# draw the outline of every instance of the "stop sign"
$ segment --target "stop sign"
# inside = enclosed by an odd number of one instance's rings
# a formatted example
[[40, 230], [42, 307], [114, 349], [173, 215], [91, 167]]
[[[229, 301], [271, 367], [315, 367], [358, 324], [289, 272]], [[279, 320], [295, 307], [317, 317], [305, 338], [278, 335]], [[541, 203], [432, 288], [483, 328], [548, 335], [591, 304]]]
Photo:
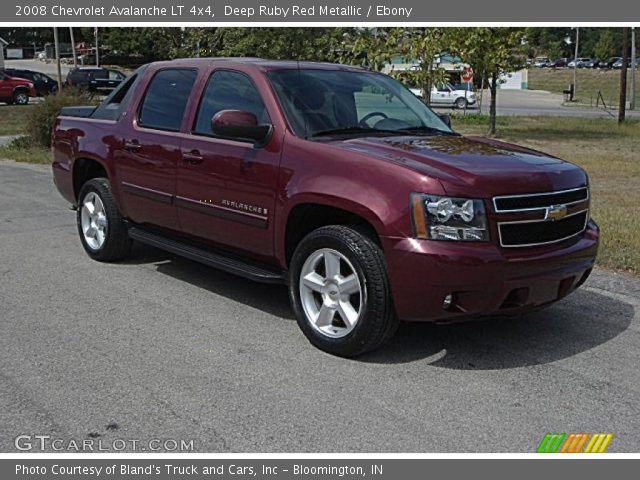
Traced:
[[470, 67], [464, 67], [462, 72], [461, 79], [465, 82], [471, 82], [473, 79], [473, 71], [472, 67], [468, 66]]

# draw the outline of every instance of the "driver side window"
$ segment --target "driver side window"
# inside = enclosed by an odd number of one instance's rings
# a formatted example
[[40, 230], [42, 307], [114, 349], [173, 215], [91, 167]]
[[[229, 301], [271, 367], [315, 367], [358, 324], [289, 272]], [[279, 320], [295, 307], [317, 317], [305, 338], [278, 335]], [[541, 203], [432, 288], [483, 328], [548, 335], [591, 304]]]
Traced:
[[243, 73], [227, 70], [218, 70], [211, 75], [201, 100], [194, 127], [192, 132], [203, 135], [212, 135], [211, 121], [213, 116], [223, 110], [240, 110], [249, 112], [255, 115], [259, 124], [271, 123], [261, 96], [249, 77]]

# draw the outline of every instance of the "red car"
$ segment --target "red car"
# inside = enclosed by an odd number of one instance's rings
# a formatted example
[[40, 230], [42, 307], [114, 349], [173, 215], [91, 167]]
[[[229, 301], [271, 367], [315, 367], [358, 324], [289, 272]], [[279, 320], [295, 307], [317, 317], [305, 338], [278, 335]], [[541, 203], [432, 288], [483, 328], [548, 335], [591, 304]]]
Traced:
[[29, 101], [29, 97], [33, 97], [37, 96], [37, 93], [32, 82], [22, 78], [12, 77], [0, 70], [0, 101], [9, 104], [26, 105]]
[[588, 177], [580, 167], [540, 152], [486, 138], [461, 136], [402, 85], [388, 76], [345, 65], [252, 59], [191, 59], [154, 63], [139, 69], [97, 107], [66, 108], [55, 123], [53, 135], [53, 173], [58, 190], [77, 210], [78, 233], [85, 251], [97, 261], [114, 261], [127, 256], [133, 239], [254, 280], [287, 284], [300, 328], [314, 345], [335, 355], [354, 356], [378, 347], [392, 336], [400, 320], [449, 322], [476, 317], [517, 314], [555, 302], [579, 287], [591, 273], [598, 246], [599, 229], [591, 218]]

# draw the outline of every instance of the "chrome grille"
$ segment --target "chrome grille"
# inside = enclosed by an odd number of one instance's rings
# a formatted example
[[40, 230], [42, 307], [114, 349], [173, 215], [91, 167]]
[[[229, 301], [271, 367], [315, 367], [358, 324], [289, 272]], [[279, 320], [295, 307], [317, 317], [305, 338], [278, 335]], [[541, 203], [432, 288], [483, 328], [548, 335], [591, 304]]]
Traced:
[[554, 192], [503, 196], [498, 196], [493, 199], [495, 211], [500, 212], [520, 211], [542, 209], [550, 206], [562, 204], [567, 205], [575, 204], [589, 199], [589, 191], [587, 187], [581, 187], [573, 189]]
[[493, 198], [494, 209], [498, 218], [497, 226], [501, 247], [523, 247], [550, 244], [566, 240], [584, 231], [589, 218], [589, 191], [587, 186], [568, 190], [520, 195], [497, 196]]

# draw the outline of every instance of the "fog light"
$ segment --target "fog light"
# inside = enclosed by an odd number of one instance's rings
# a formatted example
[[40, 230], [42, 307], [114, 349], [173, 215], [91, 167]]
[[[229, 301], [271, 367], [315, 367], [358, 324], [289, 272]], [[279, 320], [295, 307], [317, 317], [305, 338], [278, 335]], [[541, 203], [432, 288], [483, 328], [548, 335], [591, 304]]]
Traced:
[[446, 295], [445, 297], [442, 305], [443, 309], [447, 310], [452, 306], [453, 302], [453, 294], [449, 293], [451, 294]]

